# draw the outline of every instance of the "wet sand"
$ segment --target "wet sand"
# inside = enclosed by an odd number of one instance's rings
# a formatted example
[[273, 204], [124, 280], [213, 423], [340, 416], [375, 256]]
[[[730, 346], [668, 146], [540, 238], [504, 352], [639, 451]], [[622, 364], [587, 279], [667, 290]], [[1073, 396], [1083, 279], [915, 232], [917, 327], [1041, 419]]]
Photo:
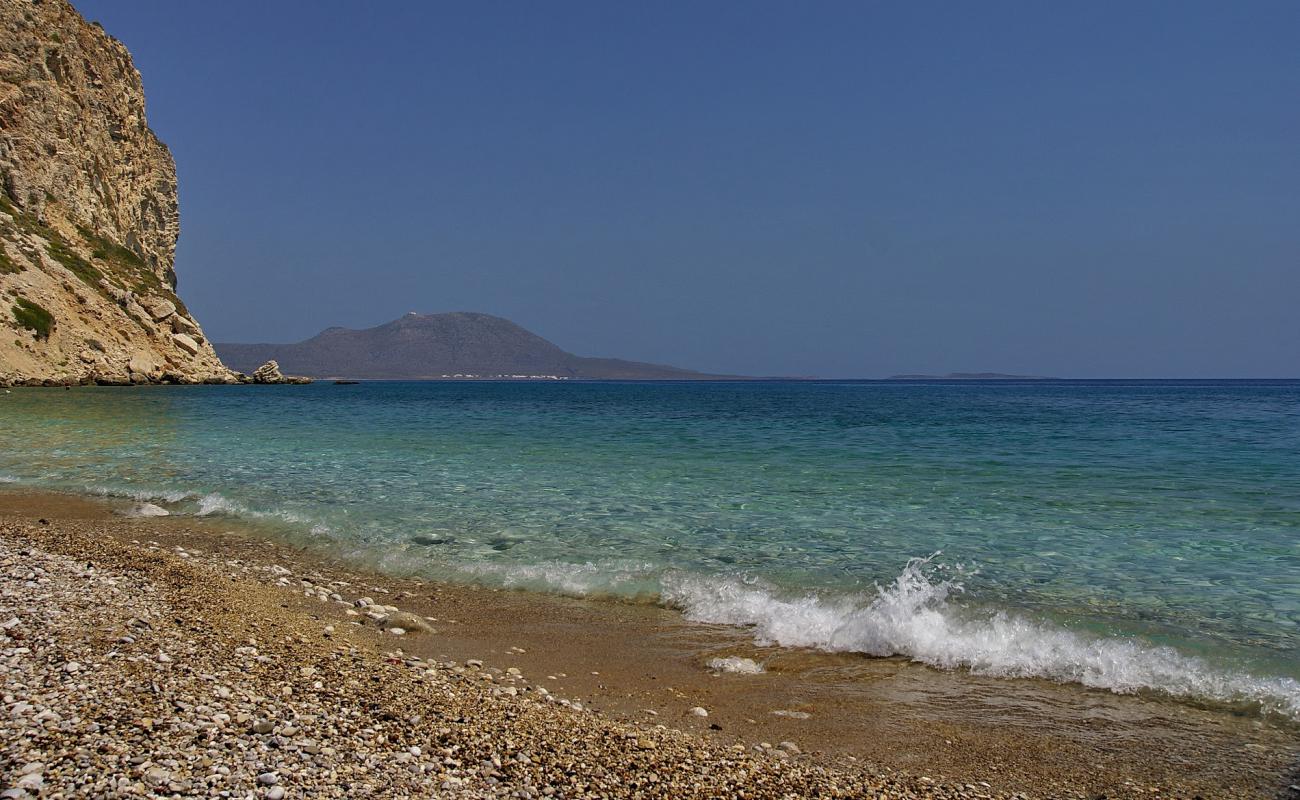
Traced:
[[[534, 685], [608, 720], [644, 727], [661, 725], [687, 732], [723, 749], [739, 746], [760, 755], [789, 742], [797, 760], [850, 774], [893, 775], [908, 785], [967, 787], [972, 794], [1021, 792], [1041, 797], [1288, 797], [1300, 751], [1300, 730], [1289, 724], [1153, 697], [1134, 697], [1041, 681], [989, 679], [888, 659], [756, 647], [742, 631], [687, 622], [675, 612], [651, 606], [575, 599], [382, 576], [353, 567], [329, 556], [270, 541], [251, 529], [217, 518], [125, 518], [113, 513], [127, 505], [12, 489], [0, 492], [0, 516], [28, 524], [41, 517], [56, 527], [168, 553], [184, 547], [187, 558], [230, 573], [232, 579], [277, 587], [285, 610], [318, 624], [350, 629], [424, 659], [461, 663], [477, 658], [488, 668], [517, 668]], [[430, 619], [435, 632], [394, 636], [381, 633], [353, 608], [352, 600], [363, 595]], [[715, 674], [707, 663], [718, 656], [741, 656], [764, 664], [765, 674]], [[348, 603], [322, 601], [303, 585], [304, 578], [311, 587], [335, 585]], [[689, 713], [695, 706], [707, 709], [707, 718]]]

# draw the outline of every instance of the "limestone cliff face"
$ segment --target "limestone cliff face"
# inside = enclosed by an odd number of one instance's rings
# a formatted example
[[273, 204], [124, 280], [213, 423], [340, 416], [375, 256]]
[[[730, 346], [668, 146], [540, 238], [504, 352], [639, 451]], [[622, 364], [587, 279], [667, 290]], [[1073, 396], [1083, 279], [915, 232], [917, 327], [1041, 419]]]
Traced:
[[0, 0], [0, 383], [116, 383], [226, 381], [232, 378], [175, 292], [174, 252], [179, 228], [175, 167], [170, 152], [147, 126], [142, 81], [125, 46], [85, 19], [65, 0]]

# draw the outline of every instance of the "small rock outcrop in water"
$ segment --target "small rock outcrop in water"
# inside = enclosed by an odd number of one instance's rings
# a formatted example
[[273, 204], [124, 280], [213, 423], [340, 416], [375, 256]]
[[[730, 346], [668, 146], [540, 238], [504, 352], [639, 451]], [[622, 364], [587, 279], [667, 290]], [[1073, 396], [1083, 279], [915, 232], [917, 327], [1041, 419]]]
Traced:
[[259, 384], [304, 384], [312, 382], [310, 378], [283, 375], [276, 360], [270, 360], [256, 369], [251, 376], [251, 382]]
[[285, 379], [279, 368], [278, 363], [274, 360], [270, 360], [259, 367], [253, 372], [251, 377], [253, 382], [262, 384], [275, 383], [282, 383]]
[[234, 382], [238, 377], [226, 369], [176, 292], [174, 254], [179, 225], [175, 170], [171, 154], [147, 126], [142, 82], [126, 48], [96, 24], [89, 23], [65, 0], [36, 2], [0, 1], [0, 384], [149, 383]]

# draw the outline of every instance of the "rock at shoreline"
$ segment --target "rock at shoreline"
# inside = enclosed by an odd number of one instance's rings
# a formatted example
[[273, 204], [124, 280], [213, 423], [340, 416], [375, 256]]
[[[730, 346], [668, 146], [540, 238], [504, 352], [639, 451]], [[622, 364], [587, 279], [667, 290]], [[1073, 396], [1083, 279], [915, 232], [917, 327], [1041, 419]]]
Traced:
[[708, 665], [710, 669], [720, 673], [727, 673], [753, 675], [761, 674], [765, 672], [764, 668], [752, 659], [736, 656], [722, 658], [718, 657], [710, 660]]
[[400, 629], [405, 633], [431, 633], [435, 631], [430, 624], [421, 617], [413, 613], [398, 611], [390, 614], [380, 623], [381, 627], [391, 630]]
[[144, 502], [135, 505], [122, 512], [124, 516], [135, 517], [158, 517], [169, 516], [170, 512], [166, 509], [152, 503]]
[[283, 375], [276, 360], [270, 360], [256, 369], [251, 376], [252, 382], [258, 384], [303, 384], [312, 383], [310, 378]]
[[283, 383], [285, 379], [284, 375], [280, 371], [278, 363], [274, 360], [270, 360], [259, 367], [252, 373], [252, 379], [254, 383], [269, 384], [274, 384]]

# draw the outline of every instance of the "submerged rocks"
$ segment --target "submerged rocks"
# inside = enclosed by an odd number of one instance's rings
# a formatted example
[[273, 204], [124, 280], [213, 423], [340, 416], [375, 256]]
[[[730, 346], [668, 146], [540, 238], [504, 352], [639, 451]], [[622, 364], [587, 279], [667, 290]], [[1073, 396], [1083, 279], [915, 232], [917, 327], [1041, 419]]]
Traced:
[[710, 669], [719, 673], [725, 673], [755, 675], [765, 673], [764, 668], [752, 659], [738, 656], [712, 658], [708, 663]]
[[169, 516], [170, 512], [166, 509], [152, 503], [147, 502], [143, 502], [130, 507], [121, 513], [125, 516], [132, 517], [144, 517], [142, 518]]

